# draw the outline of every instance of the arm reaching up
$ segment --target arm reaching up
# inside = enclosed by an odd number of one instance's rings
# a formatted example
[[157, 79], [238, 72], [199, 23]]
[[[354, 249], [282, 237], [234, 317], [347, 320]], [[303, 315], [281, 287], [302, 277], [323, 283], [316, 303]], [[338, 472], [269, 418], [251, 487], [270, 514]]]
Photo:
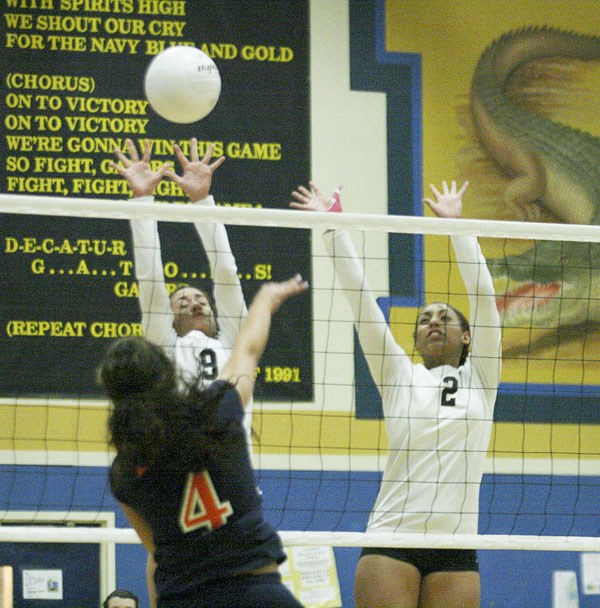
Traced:
[[[384, 316], [370, 287], [362, 264], [349, 233], [343, 230], [327, 230], [324, 235], [324, 242], [334, 267], [336, 278], [353, 312], [354, 322], [362, 348], [374, 381], [381, 392], [391, 381], [389, 376], [395, 365], [407, 365], [409, 360], [404, 351], [396, 342]], [[310, 189], [301, 186], [291, 194], [296, 202], [291, 202], [290, 207], [305, 211], [319, 211], [342, 212], [341, 197], [341, 186], [334, 191], [331, 197], [324, 196], [314, 181], [310, 181]]]
[[[172, 349], [176, 336], [172, 326], [172, 316], [170, 303], [164, 279], [163, 266], [157, 222], [152, 220], [144, 220], [132, 219], [130, 223], [133, 241], [135, 272], [139, 290], [139, 304], [141, 309], [143, 334], [151, 341], [169, 350]], [[164, 163], [156, 170], [151, 169], [151, 146], [149, 140], [144, 140], [140, 155], [132, 139], [126, 139], [127, 154], [117, 148], [113, 152], [121, 164], [111, 161], [110, 166], [126, 180], [134, 196], [133, 202], [152, 202], [156, 187], [171, 168], [171, 162]]]
[[[214, 205], [214, 201], [209, 194], [214, 171], [224, 162], [225, 158], [221, 157], [211, 163], [214, 146], [210, 146], [203, 158], [199, 160], [197, 140], [193, 137], [190, 143], [190, 162], [176, 143], [175, 148], [176, 154], [184, 169], [182, 176], [175, 175], [170, 162], [164, 163], [156, 170], [151, 169], [151, 146], [148, 140], [144, 140], [140, 154], [131, 138], [126, 141], [128, 155], [120, 150], [115, 150], [115, 154], [120, 163], [111, 162], [111, 166], [126, 179], [135, 196], [134, 201], [152, 201], [151, 197], [156, 187], [165, 176], [180, 185], [191, 201], [209, 202]], [[174, 347], [177, 337], [173, 324], [173, 311], [165, 283], [160, 243], [157, 222], [150, 220], [131, 220], [136, 278], [138, 282], [143, 333], [151, 341], [162, 346], [171, 352]], [[236, 309], [239, 318], [245, 310], [240, 287], [230, 301], [238, 303]], [[205, 230], [212, 229], [211, 234], [218, 232], [206, 224]], [[225, 234], [225, 240], [229, 250], [229, 245]], [[211, 258], [211, 264], [214, 272], [214, 264]]]
[[292, 193], [292, 197], [296, 200], [290, 203], [290, 207], [304, 211], [337, 212], [342, 212], [341, 197], [342, 186], [339, 186], [333, 193], [331, 197], [324, 196], [314, 181], [309, 181], [310, 190], [304, 186], [300, 186]]
[[205, 199], [209, 194], [212, 181], [212, 175], [225, 161], [225, 157], [221, 156], [215, 160], [211, 162], [215, 146], [212, 143], [201, 160], [198, 151], [198, 142], [196, 138], [191, 138], [190, 143], [190, 159], [187, 158], [178, 144], [174, 145], [175, 153], [182, 167], [183, 171], [181, 177], [170, 168], [165, 171], [165, 175], [170, 179], [179, 185], [192, 203]]
[[442, 184], [442, 194], [437, 190], [435, 186], [431, 184], [430, 187], [436, 199], [424, 198], [423, 202], [429, 206], [437, 217], [448, 218], [458, 218], [462, 217], [462, 197], [470, 183], [466, 180], [458, 191], [456, 182], [452, 180], [450, 188], [445, 180]]
[[[501, 363], [501, 323], [496, 304], [493, 282], [476, 237], [452, 235], [451, 240], [469, 300], [471, 334], [471, 356], [473, 364], [479, 371], [487, 386], [496, 390], [500, 381]], [[424, 198], [423, 202], [429, 205], [436, 216], [446, 218], [462, 218], [462, 197], [469, 185], [466, 181], [459, 190], [454, 180], [449, 188], [447, 183], [443, 182], [441, 192], [432, 185], [430, 187], [435, 199]]]
[[[222, 223], [212, 222], [195, 222], [195, 229], [201, 240], [211, 268], [214, 286], [214, 296], [219, 322], [219, 339], [230, 349], [239, 331], [241, 324], [247, 313], [245, 302], [235, 259], [233, 255], [225, 227]], [[181, 177], [169, 169], [165, 175], [180, 185], [193, 204], [205, 207], [215, 207], [214, 199], [209, 193], [213, 172], [225, 162], [224, 155], [213, 161], [214, 144], [209, 147], [203, 157], [199, 158], [197, 138], [191, 138], [189, 159], [177, 144], [174, 146], [176, 155], [182, 169]]]
[[268, 340], [272, 317], [286, 300], [302, 293], [308, 289], [308, 284], [299, 274], [287, 281], [265, 283], [255, 297], [248, 311], [248, 315], [243, 324], [234, 344], [233, 350], [230, 358], [219, 374], [219, 379], [228, 381], [236, 386], [244, 406], [250, 402], [254, 388], [256, 367], [263, 354]]
[[157, 170], [153, 170], [150, 163], [151, 155], [151, 145], [148, 139], [143, 141], [142, 148], [142, 154], [141, 158], [134, 143], [131, 139], [126, 139], [126, 145], [129, 156], [119, 149], [115, 149], [114, 153], [121, 164], [112, 161], [108, 164], [125, 179], [133, 193], [134, 197], [138, 198], [152, 195], [156, 187], [167, 173], [171, 171], [172, 165], [170, 162], [163, 163]]

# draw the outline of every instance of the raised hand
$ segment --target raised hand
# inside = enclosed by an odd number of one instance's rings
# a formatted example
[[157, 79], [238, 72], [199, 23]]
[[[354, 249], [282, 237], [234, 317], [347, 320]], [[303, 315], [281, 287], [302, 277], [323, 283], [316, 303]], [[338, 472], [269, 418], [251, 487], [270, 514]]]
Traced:
[[435, 201], [429, 198], [424, 198], [423, 202], [429, 205], [429, 206], [437, 217], [448, 218], [460, 218], [462, 215], [462, 197], [468, 186], [469, 182], [465, 181], [458, 192], [455, 180], [451, 182], [451, 187], [449, 188], [447, 182], [442, 182], [442, 194], [431, 183], [430, 188], [435, 197]]
[[324, 196], [314, 181], [309, 181], [310, 190], [304, 186], [300, 186], [291, 194], [295, 201], [290, 202], [289, 206], [293, 208], [305, 211], [338, 212], [342, 211], [340, 194], [342, 186], [336, 189], [331, 197]]
[[219, 373], [219, 378], [235, 385], [244, 406], [248, 404], [252, 396], [256, 375], [256, 368], [263, 354], [267, 344], [271, 327], [272, 317], [286, 300], [302, 293], [308, 289], [308, 284], [299, 274], [286, 281], [280, 282], [269, 282], [262, 285], [253, 299], [239, 333], [235, 340], [232, 351], [231, 356]]
[[158, 184], [171, 168], [171, 162], [166, 162], [157, 170], [153, 170], [150, 163], [151, 153], [151, 144], [147, 139], [142, 142], [142, 155], [141, 159], [134, 142], [130, 139], [126, 139], [126, 145], [129, 156], [119, 149], [115, 149], [114, 153], [121, 164], [111, 161], [110, 166], [126, 179], [135, 197], [139, 197], [151, 195]]
[[225, 156], [221, 156], [211, 163], [212, 156], [215, 145], [211, 144], [202, 159], [199, 159], [198, 148], [198, 143], [196, 138], [190, 139], [190, 158], [188, 159], [183, 152], [177, 143], [174, 147], [176, 155], [182, 168], [182, 175], [180, 176], [171, 169], [166, 171], [165, 175], [178, 184], [189, 198], [191, 202], [195, 202], [205, 198], [209, 195], [212, 180], [212, 176], [215, 170], [222, 165], [225, 160]]
[[308, 289], [308, 284], [299, 273], [286, 281], [278, 282], [272, 282], [266, 283], [261, 286], [261, 296], [270, 299], [271, 303], [271, 313], [274, 314], [286, 300], [303, 292]]

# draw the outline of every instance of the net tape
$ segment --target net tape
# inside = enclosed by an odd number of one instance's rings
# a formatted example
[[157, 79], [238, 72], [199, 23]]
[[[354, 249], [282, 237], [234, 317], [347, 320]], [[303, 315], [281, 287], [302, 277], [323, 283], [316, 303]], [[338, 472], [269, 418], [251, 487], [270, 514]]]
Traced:
[[356, 230], [373, 230], [390, 233], [443, 235], [450, 234], [515, 239], [570, 240], [588, 242], [600, 242], [600, 226], [592, 225], [461, 219], [347, 213], [303, 212], [290, 210], [219, 207], [206, 207], [139, 202], [132, 204], [111, 200], [0, 194], [0, 212], [6, 213], [128, 220], [139, 219], [174, 222], [211, 221], [232, 225], [280, 227], [316, 229], [344, 228]]

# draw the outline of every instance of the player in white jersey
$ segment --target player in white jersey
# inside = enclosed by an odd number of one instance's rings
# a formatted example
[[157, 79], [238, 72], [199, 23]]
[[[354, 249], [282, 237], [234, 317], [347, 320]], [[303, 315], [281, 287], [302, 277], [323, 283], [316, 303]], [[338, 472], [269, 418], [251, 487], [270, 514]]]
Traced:
[[[133, 236], [135, 271], [138, 284], [144, 337], [163, 347], [174, 360], [182, 381], [199, 379], [206, 385], [214, 381], [230, 354], [231, 349], [247, 311], [234, 259], [224, 225], [217, 223], [198, 222], [194, 224], [210, 263], [214, 286], [214, 299], [206, 292], [196, 287], [184, 285], [169, 294], [165, 282], [158, 228], [156, 221], [135, 219], [130, 222]], [[214, 198], [209, 194], [213, 172], [226, 160], [222, 156], [211, 163], [213, 147], [209, 148], [203, 158], [199, 160], [197, 140], [193, 137], [190, 143], [190, 160], [185, 156], [179, 146], [175, 145], [176, 154], [183, 169], [181, 177], [173, 171], [169, 162], [155, 170], [151, 168], [150, 143], [144, 141], [141, 159], [133, 141], [127, 140], [128, 156], [119, 150], [114, 152], [122, 164], [110, 163], [128, 182], [134, 194], [134, 202], [152, 202], [154, 189], [165, 176], [179, 184], [194, 205], [215, 206]]]
[[[389, 445], [388, 456], [379, 493], [369, 519], [367, 532], [477, 534], [479, 491], [492, 428], [494, 407], [501, 370], [501, 332], [492, 280], [476, 238], [460, 236], [450, 237], [469, 298], [471, 322], [449, 304], [436, 302], [426, 306], [418, 315], [414, 333], [416, 347], [424, 364], [414, 364], [401, 346], [397, 344], [370, 288], [350, 237], [344, 230], [327, 232], [324, 239], [339, 281], [352, 308], [360, 342], [374, 380], [381, 392]], [[355, 579], [355, 608], [474, 608], [480, 605], [480, 581], [475, 551], [370, 548], [362, 551]], [[454, 182], [449, 189], [445, 182], [441, 193], [432, 185], [435, 200], [423, 199], [438, 217], [459, 218], [462, 213], [462, 199], [467, 183], [458, 191]], [[293, 193], [293, 207], [300, 209], [341, 211], [338, 191], [328, 200], [312, 182], [310, 190], [302, 187]]]

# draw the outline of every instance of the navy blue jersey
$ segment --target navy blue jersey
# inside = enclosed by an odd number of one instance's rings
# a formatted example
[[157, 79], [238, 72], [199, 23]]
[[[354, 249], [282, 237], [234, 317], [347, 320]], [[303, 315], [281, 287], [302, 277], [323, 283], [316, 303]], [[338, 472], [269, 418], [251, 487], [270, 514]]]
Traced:
[[216, 413], [215, 426], [232, 423], [240, 427], [227, 456], [210, 463], [207, 469], [198, 472], [180, 471], [171, 462], [167, 468], [157, 464], [150, 469], [140, 470], [116, 457], [111, 469], [110, 478], [112, 491], [116, 498], [142, 515], [151, 528], [155, 544], [156, 584], [159, 597], [166, 598], [188, 593], [207, 581], [253, 570], [274, 562], [281, 563], [285, 558], [281, 542], [274, 528], [264, 520], [261, 500], [250, 461], [244, 432], [242, 428], [244, 413], [237, 391], [232, 387], [223, 394]]

